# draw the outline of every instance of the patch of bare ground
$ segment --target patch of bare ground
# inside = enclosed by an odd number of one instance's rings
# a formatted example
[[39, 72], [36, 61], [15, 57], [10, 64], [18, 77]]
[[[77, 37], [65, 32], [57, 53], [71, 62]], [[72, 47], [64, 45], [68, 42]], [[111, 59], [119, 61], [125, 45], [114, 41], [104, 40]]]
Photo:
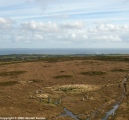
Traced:
[[[0, 68], [0, 116], [19, 116], [46, 117], [48, 120], [63, 113], [63, 108], [66, 108], [71, 111], [75, 114], [84, 114], [88, 117], [96, 110], [102, 106], [97, 115], [91, 119], [96, 120], [102, 118], [105, 114], [112, 106], [116, 102], [120, 99], [120, 97], [123, 92], [123, 87], [122, 82], [125, 76], [125, 72], [120, 71], [123, 70], [128, 70], [128, 63], [126, 62], [111, 61], [89, 60], [78, 60], [74, 59], [76, 60], [49, 62], [44, 61], [34, 62], [28, 62], [13, 64], [8, 64], [1, 67]], [[125, 98], [122, 104], [115, 117], [118, 119], [123, 117], [124, 112], [128, 113], [128, 103]], [[60, 117], [56, 119], [63, 120], [72, 120], [72, 118], [65, 116], [67, 117]], [[14, 70], [17, 74], [11, 73], [9, 72]], [[23, 73], [19, 73], [15, 71], [26, 71]], [[85, 71], [85, 75], [79, 74]], [[121, 68], [117, 71], [116, 68]], [[89, 71], [94, 71], [90, 74]], [[7, 75], [2, 76], [3, 73]], [[111, 71], [115, 69], [115, 72]], [[18, 84], [13, 84], [16, 82]], [[128, 117], [128, 114], [125, 115]]]

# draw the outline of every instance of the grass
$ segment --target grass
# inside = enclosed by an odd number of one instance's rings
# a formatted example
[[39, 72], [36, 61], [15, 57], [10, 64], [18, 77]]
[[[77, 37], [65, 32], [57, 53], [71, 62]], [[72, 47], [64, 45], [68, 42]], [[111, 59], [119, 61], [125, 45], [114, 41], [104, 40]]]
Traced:
[[0, 62], [0, 65], [7, 65], [11, 64], [22, 63], [22, 61], [12, 61], [10, 62]]
[[75, 90], [77, 88], [68, 87], [70, 88], [65, 87], [67, 88], [60, 88], [61, 91], [66, 92]]
[[0, 76], [14, 76], [22, 74], [26, 72], [27, 71], [12, 71], [8, 72], [4, 72], [0, 73]]
[[60, 71], [62, 73], [66, 71]]
[[[18, 55], [4, 55], [2, 56], [1, 54], [0, 59], [0, 65], [5, 65], [18, 63], [29, 62], [34, 62], [43, 61], [51, 63], [64, 61], [79, 60], [94, 60], [109, 61], [119, 61], [128, 62], [129, 60], [129, 56], [127, 55], [112, 54], [106, 55], [84, 55], [86, 54], [81, 55], [81, 58], [80, 55], [48, 55], [38, 54], [40, 55], [30, 54], [31, 55], [24, 54], [20, 55], [20, 54]], [[23, 58], [25, 59], [22, 59]]]
[[16, 84], [18, 84], [18, 82], [16, 81], [9, 81], [5, 82], [0, 82], [0, 86], [12, 86]]
[[42, 80], [34, 79], [29, 81], [33, 81], [34, 83], [38, 83], [42, 82]]
[[69, 75], [59, 75], [54, 77], [55, 79], [66, 78], [71, 78], [73, 76]]
[[98, 75], [102, 75], [106, 74], [106, 72], [96, 71], [89, 71], [87, 72], [82, 72], [79, 74], [86, 75], [92, 75], [90, 76]]
[[110, 71], [115, 72], [127, 72], [129, 70], [119, 69], [113, 69]]

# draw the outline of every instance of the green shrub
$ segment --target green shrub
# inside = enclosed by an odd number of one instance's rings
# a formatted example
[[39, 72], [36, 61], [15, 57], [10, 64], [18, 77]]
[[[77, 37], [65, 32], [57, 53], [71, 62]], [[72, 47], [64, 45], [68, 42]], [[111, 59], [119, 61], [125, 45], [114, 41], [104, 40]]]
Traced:
[[33, 79], [35, 80], [29, 80], [35, 82], [33, 83], [38, 83], [43, 81], [44, 80]]
[[117, 69], [113, 69], [110, 71], [115, 72], [127, 72], [129, 70]]
[[4, 72], [0, 73], [0, 76], [14, 76], [22, 74], [26, 72], [27, 71], [12, 71], [8, 72]]
[[90, 76], [97, 75], [102, 75], [106, 74], [106, 72], [96, 71], [89, 71], [87, 72], [82, 72], [79, 74], [86, 75], [92, 75]]
[[54, 77], [55, 79], [66, 78], [71, 78], [73, 76], [69, 75], [59, 75]]
[[11, 86], [19, 83], [16, 81], [7, 81], [5, 82], [0, 82], [0, 86]]
[[72, 91], [76, 90], [76, 88], [68, 87], [64, 87], [59, 89], [64, 92]]

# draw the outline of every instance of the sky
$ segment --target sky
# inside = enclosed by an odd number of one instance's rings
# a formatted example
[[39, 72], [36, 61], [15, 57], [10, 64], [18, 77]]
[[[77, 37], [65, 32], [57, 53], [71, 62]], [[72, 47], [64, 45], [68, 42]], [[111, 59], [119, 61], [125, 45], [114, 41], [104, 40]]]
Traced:
[[129, 0], [71, 0], [0, 0], [0, 48], [129, 48]]

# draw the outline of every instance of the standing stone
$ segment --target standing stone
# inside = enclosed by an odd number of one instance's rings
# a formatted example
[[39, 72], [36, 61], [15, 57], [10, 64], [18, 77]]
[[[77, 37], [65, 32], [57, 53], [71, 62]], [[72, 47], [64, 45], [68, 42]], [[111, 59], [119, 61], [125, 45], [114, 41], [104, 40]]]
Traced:
[[61, 99], [59, 98], [58, 100], [58, 104], [61, 104]]
[[82, 100], [83, 101], [86, 99], [83, 97]]
[[52, 98], [48, 97], [48, 103], [51, 103], [51, 99]]
[[40, 98], [40, 102], [43, 102], [43, 100], [44, 99]]

